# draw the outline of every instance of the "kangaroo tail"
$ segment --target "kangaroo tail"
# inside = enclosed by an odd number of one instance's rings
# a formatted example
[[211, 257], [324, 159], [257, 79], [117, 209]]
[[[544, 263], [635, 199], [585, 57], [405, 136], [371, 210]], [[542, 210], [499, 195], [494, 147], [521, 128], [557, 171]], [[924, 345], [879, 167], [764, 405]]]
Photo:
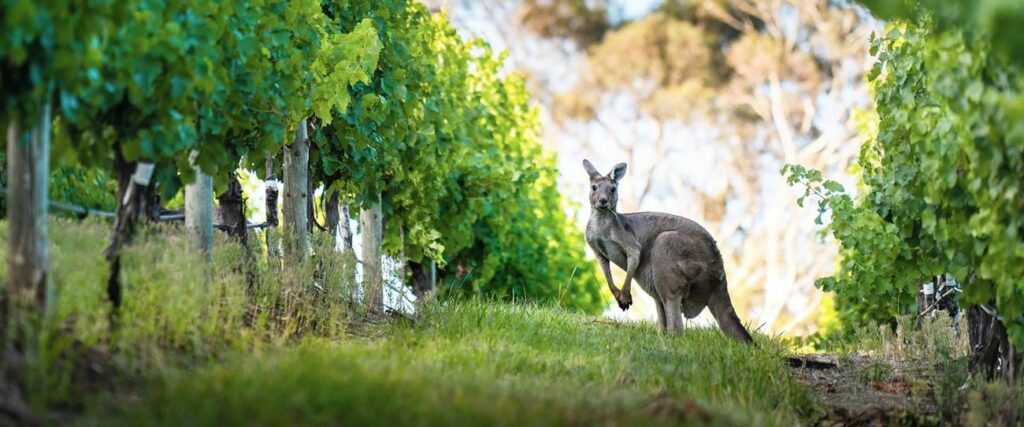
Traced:
[[708, 306], [713, 316], [725, 334], [744, 343], [753, 344], [753, 339], [738, 317], [732, 304], [727, 291], [723, 285], [723, 289], [715, 294], [709, 299]]

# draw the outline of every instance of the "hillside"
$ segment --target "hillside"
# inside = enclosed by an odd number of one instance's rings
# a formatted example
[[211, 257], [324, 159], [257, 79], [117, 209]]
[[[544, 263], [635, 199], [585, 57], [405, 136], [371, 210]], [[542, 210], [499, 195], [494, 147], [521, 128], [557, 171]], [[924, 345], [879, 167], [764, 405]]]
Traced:
[[[891, 420], [926, 424], [942, 420], [941, 408], [953, 408], [1005, 389], [989, 388], [968, 397], [955, 390], [964, 380], [962, 343], [944, 337], [939, 322], [914, 333], [898, 334], [866, 329], [855, 339], [834, 346], [834, 355], [805, 356], [839, 363], [838, 370], [791, 369], [785, 360], [793, 348], [776, 338], [757, 334], [758, 348], [737, 344], [714, 329], [693, 328], [680, 336], [663, 335], [652, 323], [618, 322], [551, 306], [451, 299], [430, 301], [413, 314], [374, 315], [350, 303], [351, 284], [324, 285], [348, 277], [352, 265], [342, 257], [317, 257], [318, 275], [313, 280], [286, 270], [273, 280], [268, 273], [248, 296], [238, 246], [220, 240], [209, 270], [189, 251], [175, 226], [152, 230], [129, 251], [123, 273], [130, 301], [110, 329], [104, 297], [103, 223], [53, 220], [54, 276], [59, 298], [29, 362], [30, 401], [54, 424], [217, 425], [364, 425], [385, 422], [389, 425], [790, 425], [827, 421], [852, 422]], [[987, 409], [973, 402], [976, 416]], [[0, 238], [6, 239], [6, 226], [0, 226]], [[954, 360], [937, 366], [936, 360]]]
[[234, 353], [201, 368], [189, 367], [165, 371], [135, 399], [105, 399], [105, 407], [140, 424], [179, 425], [184, 422], [194, 425], [320, 425], [329, 424], [356, 425], [670, 425], [705, 423], [732, 425], [791, 425], [817, 410], [811, 395], [783, 366], [780, 346], [768, 344], [769, 350], [755, 350], [732, 342], [713, 330], [694, 330], [682, 337], [660, 335], [651, 325], [612, 323], [551, 308], [468, 302], [431, 306], [412, 320], [396, 320], [375, 328], [366, 336], [354, 335], [342, 340], [307, 339], [285, 346], [272, 346], [244, 353]]

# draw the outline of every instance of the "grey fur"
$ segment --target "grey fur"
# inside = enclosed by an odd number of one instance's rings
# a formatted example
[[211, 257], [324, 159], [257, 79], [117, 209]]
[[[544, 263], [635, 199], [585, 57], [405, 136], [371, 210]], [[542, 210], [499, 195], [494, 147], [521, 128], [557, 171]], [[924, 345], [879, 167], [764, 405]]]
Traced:
[[[625, 175], [626, 163], [620, 163], [607, 175], [601, 175], [588, 160], [584, 160], [583, 164], [589, 175], [591, 184], [590, 201], [592, 210], [586, 231], [586, 239], [598, 259], [611, 292], [622, 309], [627, 310], [632, 303], [630, 289], [632, 280], [636, 279], [641, 288], [655, 299], [660, 324], [664, 330], [679, 333], [683, 330], [682, 315], [692, 319], [707, 306], [723, 331], [728, 335], [743, 342], [752, 343], [751, 337], [736, 315], [727, 290], [727, 282], [721, 255], [713, 238], [707, 230], [692, 220], [671, 214], [647, 212], [635, 213], [616, 213], [618, 181]], [[626, 271], [626, 278], [621, 291], [615, 286], [610, 270], [610, 261]]]

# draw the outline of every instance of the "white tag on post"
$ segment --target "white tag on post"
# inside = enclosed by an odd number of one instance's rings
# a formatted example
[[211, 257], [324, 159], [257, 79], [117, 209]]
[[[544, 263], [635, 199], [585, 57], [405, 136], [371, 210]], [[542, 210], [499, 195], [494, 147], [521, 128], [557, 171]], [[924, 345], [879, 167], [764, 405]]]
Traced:
[[132, 181], [141, 186], [148, 186], [152, 177], [154, 169], [154, 163], [146, 163], [140, 162], [137, 163], [135, 172], [132, 177]]
[[923, 293], [926, 295], [930, 295], [934, 294], [934, 284], [931, 282], [929, 282], [923, 285]]

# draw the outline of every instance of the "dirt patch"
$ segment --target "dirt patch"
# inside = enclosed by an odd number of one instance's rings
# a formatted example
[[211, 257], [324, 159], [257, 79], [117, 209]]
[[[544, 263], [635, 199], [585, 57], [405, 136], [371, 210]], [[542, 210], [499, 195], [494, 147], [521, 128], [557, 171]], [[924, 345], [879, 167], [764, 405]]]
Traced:
[[928, 393], [914, 394], [914, 382], [893, 374], [894, 370], [884, 362], [861, 355], [840, 358], [835, 356], [818, 354], [798, 357], [809, 362], [806, 366], [835, 366], [830, 368], [819, 368], [797, 367], [793, 371], [797, 379], [815, 391], [820, 400], [826, 407], [827, 415], [817, 421], [817, 425], [930, 425], [935, 423], [938, 410]]

